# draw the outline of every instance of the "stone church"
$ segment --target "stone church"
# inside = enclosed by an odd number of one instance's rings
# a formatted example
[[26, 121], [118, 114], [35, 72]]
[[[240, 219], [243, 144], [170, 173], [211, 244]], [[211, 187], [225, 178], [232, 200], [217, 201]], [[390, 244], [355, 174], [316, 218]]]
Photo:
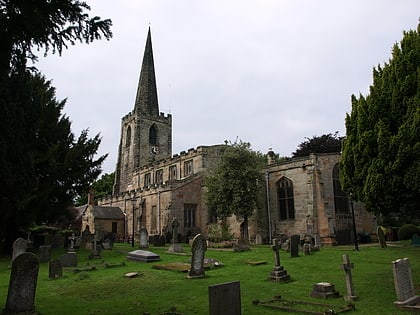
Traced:
[[[97, 202], [100, 207], [120, 207], [126, 221], [117, 232], [125, 237], [137, 237], [141, 227], [146, 227], [151, 238], [169, 234], [171, 221], [176, 217], [180, 223], [178, 231], [185, 242], [199, 232], [206, 236], [209, 224], [216, 223], [204, 201], [204, 176], [207, 170], [218, 161], [224, 144], [192, 148], [172, 155], [172, 116], [159, 111], [151, 36], [149, 27], [138, 86], [133, 110], [121, 119], [121, 134], [115, 176], [114, 194]], [[350, 243], [354, 237], [351, 210], [354, 209], [357, 234], [370, 234], [375, 231], [376, 226], [375, 217], [366, 212], [362, 204], [355, 204], [353, 209], [347, 197], [341, 190], [338, 180], [338, 171], [339, 154], [313, 154], [305, 158], [293, 159], [279, 164], [274, 162], [274, 153], [270, 150], [265, 171], [266, 179], [266, 202], [249, 220], [248, 236], [252, 241], [258, 237], [267, 240], [276, 236], [289, 236], [293, 234], [310, 235], [319, 234], [322, 244], [329, 245]], [[236, 239], [240, 237], [241, 218], [231, 217], [227, 222]]]

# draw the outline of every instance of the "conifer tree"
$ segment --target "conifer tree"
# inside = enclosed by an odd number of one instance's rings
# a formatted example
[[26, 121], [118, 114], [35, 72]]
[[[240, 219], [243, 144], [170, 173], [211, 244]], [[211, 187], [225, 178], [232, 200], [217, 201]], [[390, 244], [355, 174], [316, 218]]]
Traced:
[[366, 96], [361, 95], [357, 98], [354, 94], [351, 99], [352, 107], [351, 113], [346, 115], [346, 137], [343, 143], [341, 167], [341, 179], [344, 190], [353, 195], [356, 199], [364, 202], [369, 210], [375, 213], [384, 215], [394, 212], [405, 213], [411, 217], [415, 216], [418, 209], [420, 193], [420, 56], [420, 23], [416, 30], [404, 32], [403, 38], [399, 44], [395, 44], [392, 51], [392, 58], [382, 66], [373, 69], [373, 82], [370, 88], [370, 93]]

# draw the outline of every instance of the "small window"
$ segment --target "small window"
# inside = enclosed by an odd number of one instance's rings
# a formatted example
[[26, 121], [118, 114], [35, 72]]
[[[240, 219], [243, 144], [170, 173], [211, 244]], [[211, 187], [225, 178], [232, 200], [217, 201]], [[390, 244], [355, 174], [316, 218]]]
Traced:
[[188, 176], [192, 174], [193, 174], [193, 160], [189, 160], [185, 162], [184, 163], [184, 176]]
[[144, 186], [146, 186], [146, 187], [151, 185], [151, 175], [150, 173], [146, 173], [144, 176]]
[[195, 204], [184, 204], [184, 227], [188, 228], [192, 228], [195, 227], [196, 221], [196, 211], [197, 205]]
[[117, 233], [117, 222], [112, 222], [112, 233]]
[[158, 184], [162, 184], [163, 182], [163, 170], [161, 169], [162, 170], [157, 170], [155, 174], [155, 183]]
[[177, 178], [177, 166], [175, 165], [173, 165], [169, 167], [169, 180], [176, 180]]
[[131, 126], [128, 126], [126, 132], [126, 137], [125, 141], [126, 147], [129, 147], [131, 144]]

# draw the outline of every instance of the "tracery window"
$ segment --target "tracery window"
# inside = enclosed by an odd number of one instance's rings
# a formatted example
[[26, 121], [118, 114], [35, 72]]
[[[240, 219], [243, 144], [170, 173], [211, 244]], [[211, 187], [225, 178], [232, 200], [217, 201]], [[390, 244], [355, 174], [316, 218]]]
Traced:
[[294, 195], [293, 190], [293, 184], [291, 180], [283, 176], [277, 183], [277, 192], [279, 211], [279, 216], [280, 220], [288, 220], [295, 219]]

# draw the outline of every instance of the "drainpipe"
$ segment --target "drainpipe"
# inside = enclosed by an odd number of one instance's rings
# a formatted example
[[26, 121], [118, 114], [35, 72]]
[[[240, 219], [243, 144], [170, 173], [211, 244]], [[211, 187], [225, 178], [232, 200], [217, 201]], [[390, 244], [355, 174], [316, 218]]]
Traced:
[[272, 238], [271, 223], [270, 203], [269, 192], [269, 172], [267, 169], [265, 173], [266, 177], [266, 188], [267, 208], [268, 222], [269, 240], [269, 244], [273, 243], [272, 242]]
[[157, 209], [157, 218], [158, 232], [159, 236], [161, 234], [160, 221], [160, 193], [162, 192], [158, 191]]

